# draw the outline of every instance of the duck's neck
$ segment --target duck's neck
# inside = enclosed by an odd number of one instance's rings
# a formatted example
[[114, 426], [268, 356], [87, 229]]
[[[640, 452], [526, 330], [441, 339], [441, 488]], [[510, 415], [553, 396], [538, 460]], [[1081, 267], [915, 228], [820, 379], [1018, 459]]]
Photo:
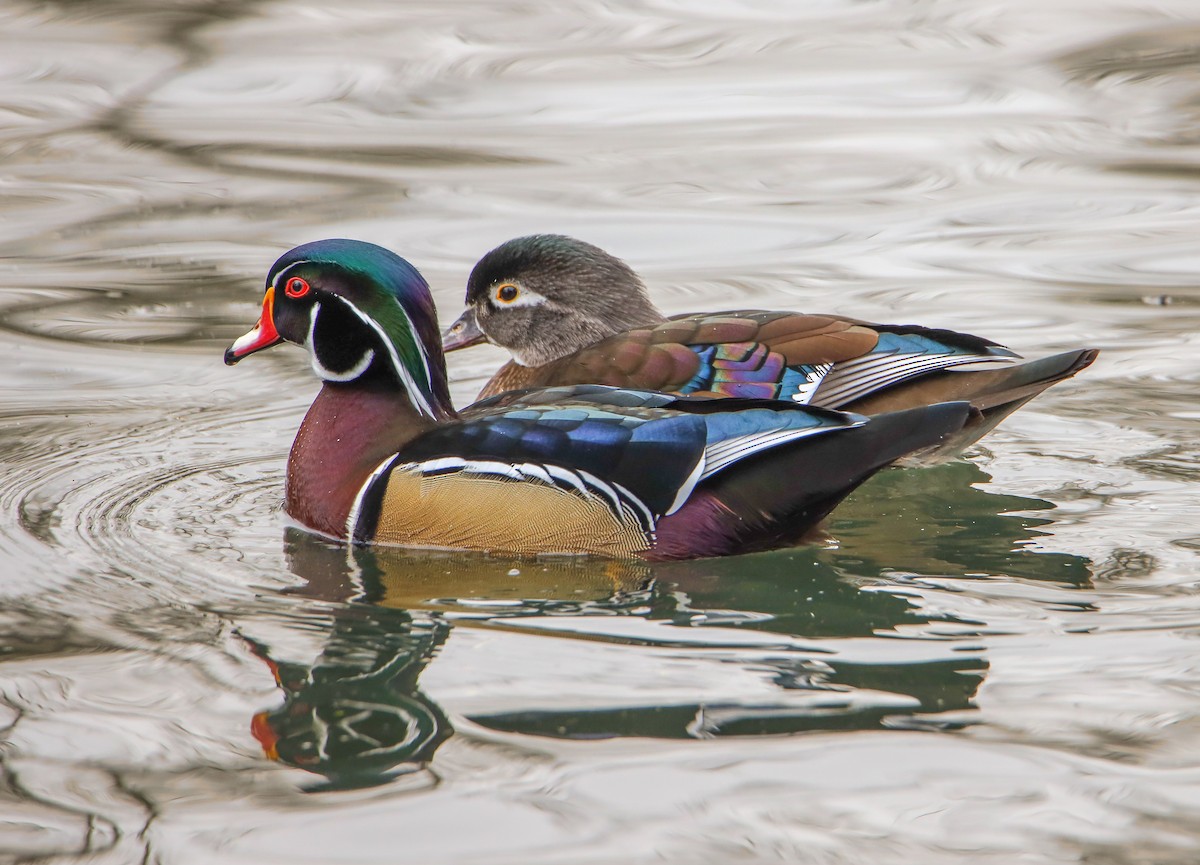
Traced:
[[395, 453], [410, 440], [435, 425], [437, 421], [417, 412], [402, 389], [393, 384], [377, 380], [343, 383], [325, 382], [301, 424], [289, 455], [284, 508], [290, 516], [306, 527], [336, 538], [346, 538], [346, 522], [358, 492], [374, 469], [387, 457]]
[[647, 300], [636, 300], [636, 294], [625, 310], [606, 310], [602, 313], [570, 316], [553, 327], [542, 328], [528, 346], [508, 347], [517, 364], [530, 368], [541, 368], [578, 352], [603, 340], [635, 330], [654, 327], [668, 320]]

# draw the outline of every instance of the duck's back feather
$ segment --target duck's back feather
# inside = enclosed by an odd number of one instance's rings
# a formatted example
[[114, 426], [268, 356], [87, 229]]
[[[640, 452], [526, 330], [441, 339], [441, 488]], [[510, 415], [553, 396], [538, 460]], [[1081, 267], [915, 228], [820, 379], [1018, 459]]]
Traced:
[[[809, 465], [802, 455], [809, 439], [835, 438], [867, 423], [865, 417], [766, 400], [677, 398], [657, 393], [587, 386], [506, 394], [468, 409], [461, 420], [442, 424], [421, 435], [380, 466], [362, 490], [347, 530], [353, 540], [423, 546], [468, 547], [524, 552], [580, 552], [657, 557], [662, 526], [672, 523], [670, 557], [718, 554], [731, 532], [717, 532], [704, 544], [689, 551], [678, 544], [690, 503], [715, 493], [724, 504], [736, 543], [751, 542], [778, 518], [808, 521], [807, 511], [823, 514], [835, 501], [888, 461], [879, 446], [838, 449], [829, 484], [810, 488], [809, 475], [822, 476], [830, 470]], [[890, 449], [902, 452], [941, 440], [953, 411], [922, 410], [934, 421], [922, 435], [899, 438]], [[956, 409], [960, 427], [968, 408]], [[841, 478], [836, 498], [833, 478]]]
[[480, 396], [490, 396], [512, 388], [597, 383], [618, 387], [655, 389], [678, 393], [788, 400], [836, 409], [906, 381], [952, 367], [984, 361], [1008, 364], [1018, 359], [1011, 351], [978, 336], [910, 325], [880, 325], [835, 316], [752, 310], [678, 316], [658, 325], [625, 332], [593, 344], [542, 367], [528, 368], [510, 361], [486, 385]]
[[952, 457], [1033, 396], [1090, 364], [1097, 352], [1088, 349], [1029, 362], [993, 341], [970, 334], [915, 325], [878, 324], [842, 317], [756, 310], [737, 310], [719, 313], [682, 315], [653, 326], [618, 334], [544, 366], [530, 369], [511, 362], [502, 367], [481, 392], [485, 396], [510, 388], [599, 383], [616, 387], [651, 388], [682, 394], [788, 400], [802, 404], [872, 414], [965, 399], [988, 417], [952, 439], [932, 457], [935, 461]]

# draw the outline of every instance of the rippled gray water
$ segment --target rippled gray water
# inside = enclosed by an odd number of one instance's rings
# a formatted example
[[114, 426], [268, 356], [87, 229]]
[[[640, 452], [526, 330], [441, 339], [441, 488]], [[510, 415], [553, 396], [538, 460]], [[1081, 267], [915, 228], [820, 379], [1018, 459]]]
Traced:
[[[994, 0], [497, 2], [17, 2], [0, 9], [0, 722], [0, 862], [95, 863], [734, 863], [1194, 863], [1200, 838], [1200, 533], [1197, 326], [1200, 321], [1200, 13], [1193, 0]], [[325, 236], [354, 236], [397, 248], [432, 279], [444, 322], [457, 314], [469, 266], [496, 242], [534, 230], [572, 233], [629, 259], [668, 312], [731, 306], [790, 307], [977, 331], [1033, 355], [1088, 345], [1104, 350], [1097, 365], [1026, 407], [959, 464], [881, 474], [837, 511], [824, 546], [664, 566], [339, 550], [286, 527], [280, 513], [283, 459], [316, 384], [299, 352], [278, 351], [228, 371], [220, 351], [255, 320], [265, 268], [288, 246]], [[455, 398], [466, 403], [502, 357], [486, 348], [452, 356]]]

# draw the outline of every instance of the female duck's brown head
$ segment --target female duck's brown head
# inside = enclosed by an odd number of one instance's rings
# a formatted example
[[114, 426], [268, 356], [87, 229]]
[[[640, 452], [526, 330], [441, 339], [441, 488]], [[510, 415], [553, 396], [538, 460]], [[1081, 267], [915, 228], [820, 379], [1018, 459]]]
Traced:
[[535, 368], [577, 351], [581, 347], [632, 328], [660, 323], [665, 319], [650, 300], [643, 282], [627, 264], [597, 247], [564, 235], [534, 235], [511, 240], [490, 251], [477, 263], [468, 280], [466, 300], [468, 310], [442, 335], [446, 351], [487, 340], [509, 350], [520, 365]]

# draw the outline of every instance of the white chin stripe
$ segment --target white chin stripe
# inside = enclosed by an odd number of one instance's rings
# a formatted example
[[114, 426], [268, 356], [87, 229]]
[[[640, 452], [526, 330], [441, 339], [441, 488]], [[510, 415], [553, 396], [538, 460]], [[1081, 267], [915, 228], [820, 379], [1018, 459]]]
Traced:
[[346, 382], [354, 380], [363, 374], [375, 358], [375, 349], [367, 349], [360, 359], [348, 370], [341, 373], [326, 369], [320, 362], [315, 351], [311, 354], [313, 370], [324, 380], [340, 382]]
[[[354, 304], [344, 297], [337, 296], [365, 325], [375, 331], [394, 369], [404, 386], [407, 397], [418, 412], [432, 418], [437, 416], [426, 398], [424, 389], [419, 386], [401, 360], [393, 344], [377, 322], [357, 308]], [[417, 332], [406, 311], [397, 303], [398, 308], [405, 319], [410, 333], [415, 341], [425, 375], [425, 380], [431, 384], [432, 380], [428, 361], [424, 347], [416, 337]]]
[[375, 357], [375, 349], [368, 348], [355, 364], [348, 370], [344, 372], [337, 372], [326, 368], [320, 361], [315, 347], [314, 334], [318, 316], [322, 305], [318, 302], [313, 304], [310, 310], [310, 322], [304, 345], [310, 354], [311, 365], [316, 374], [324, 380], [339, 382], [346, 382], [356, 379], [365, 372]]
[[[393, 345], [379, 325], [348, 300], [340, 296], [334, 296], [348, 308], [369, 328], [376, 333], [394, 370], [404, 386], [405, 395], [418, 412], [432, 418], [436, 416], [423, 392], [401, 361]], [[304, 345], [311, 353], [313, 370], [324, 379], [335, 381], [350, 381], [365, 372], [375, 356], [375, 349], [368, 349], [351, 370], [345, 373], [337, 373], [324, 369], [317, 357], [314, 345], [314, 332], [321, 305], [315, 302], [311, 307], [309, 328]], [[423, 346], [417, 343], [427, 380], [431, 381], [428, 364]], [[414, 339], [416, 333], [408, 316], [401, 307]]]

